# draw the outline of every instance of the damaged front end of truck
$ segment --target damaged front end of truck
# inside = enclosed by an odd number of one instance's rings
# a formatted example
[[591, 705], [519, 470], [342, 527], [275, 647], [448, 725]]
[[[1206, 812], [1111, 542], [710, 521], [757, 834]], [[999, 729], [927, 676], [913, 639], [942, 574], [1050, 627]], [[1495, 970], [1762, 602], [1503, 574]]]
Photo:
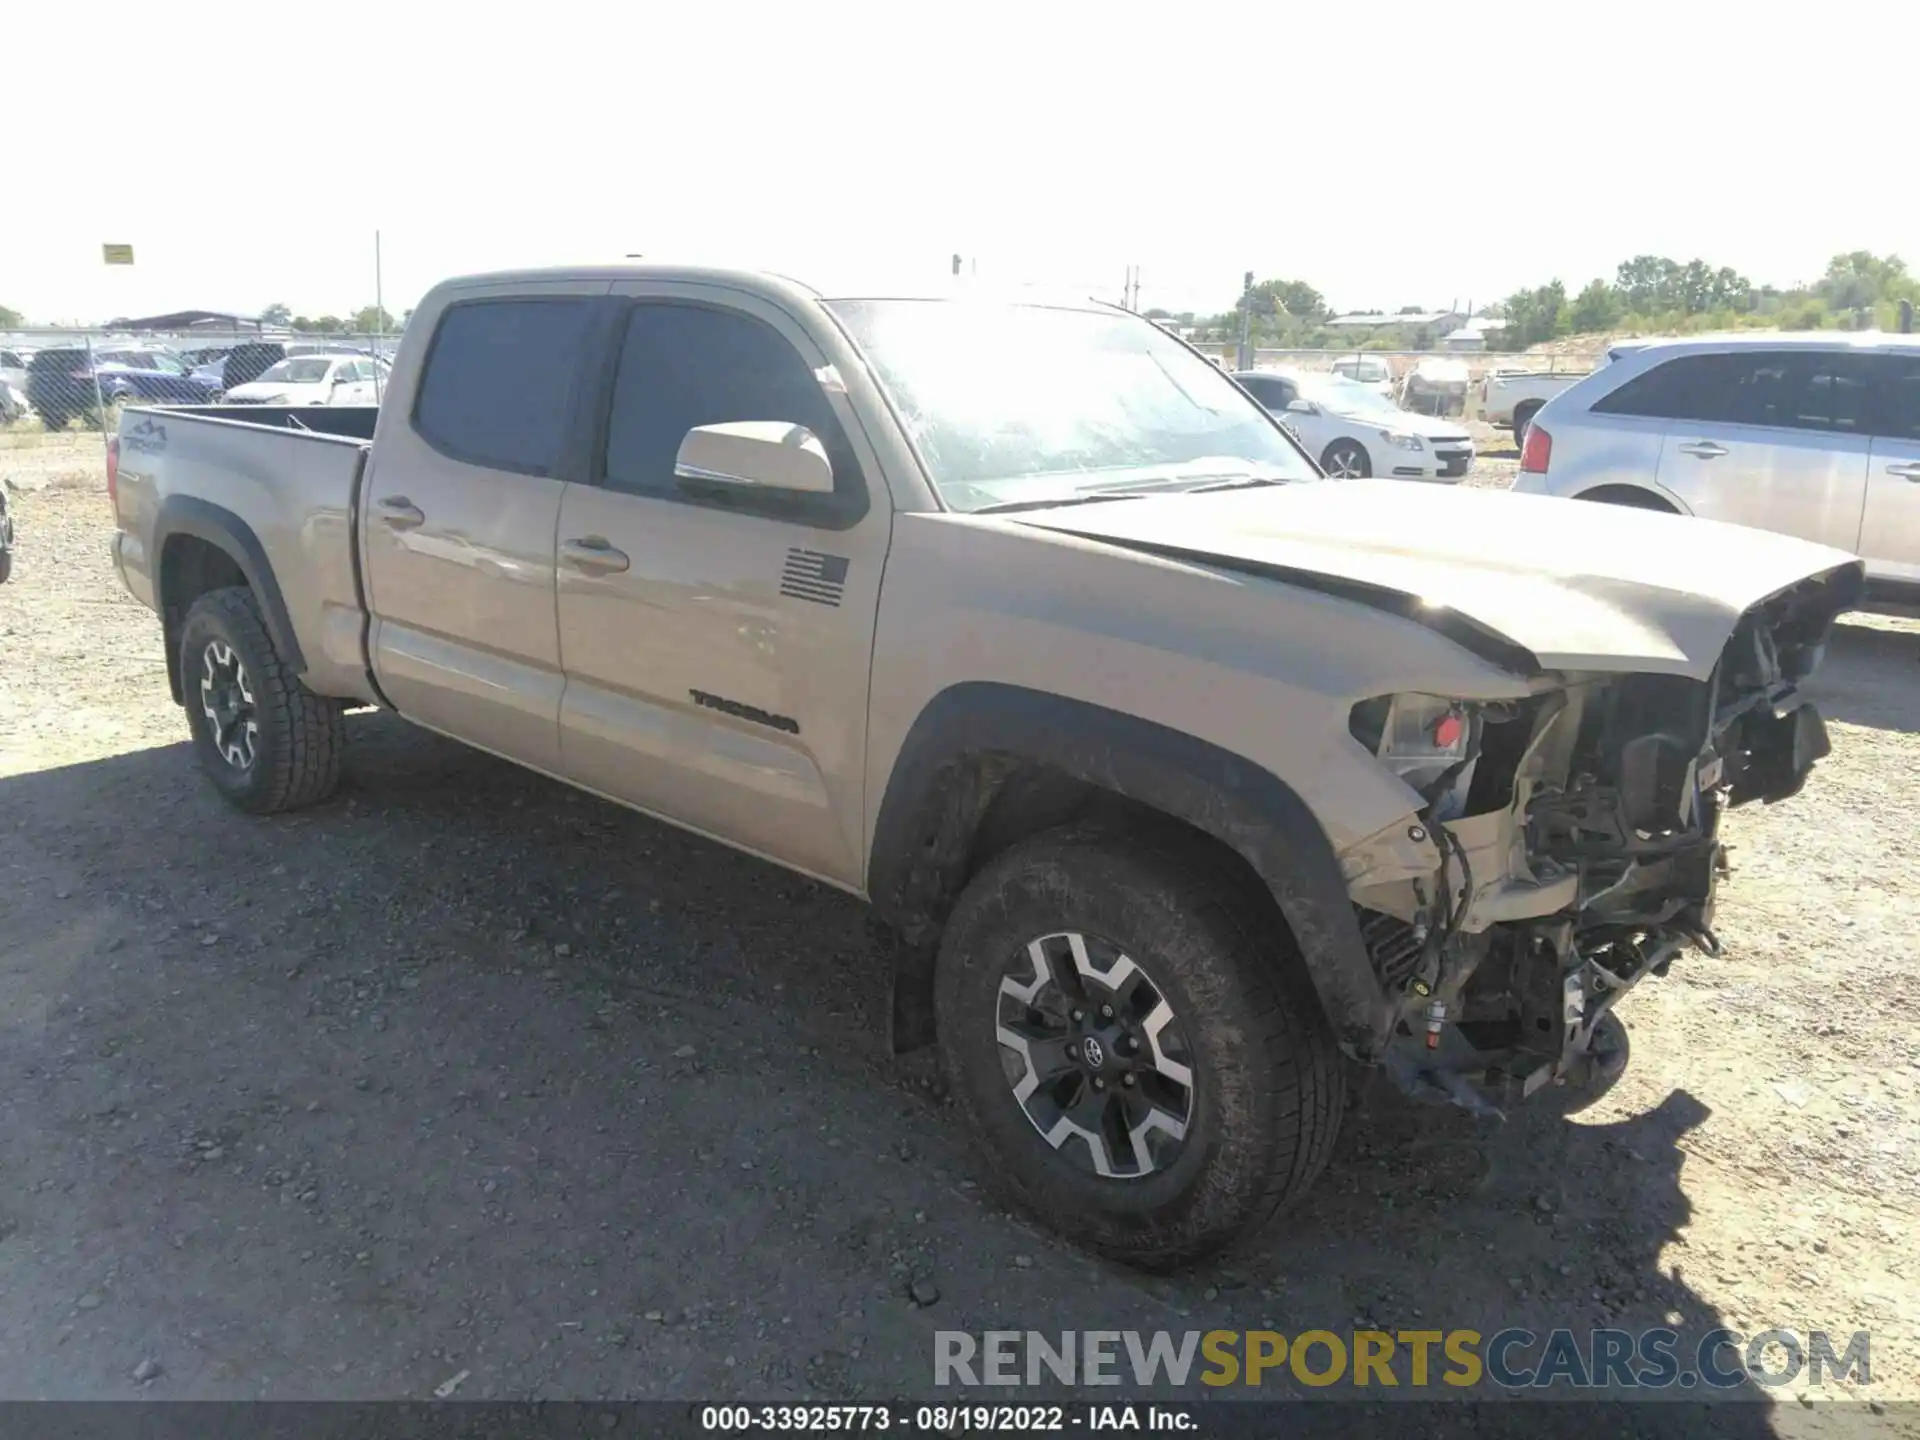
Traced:
[[1861, 572], [1853, 565], [1802, 581], [1742, 613], [1710, 674], [1561, 672], [1539, 674], [1526, 698], [1487, 704], [1405, 693], [1364, 700], [1352, 709], [1351, 735], [1421, 797], [1413, 815], [1348, 851], [1342, 863], [1377, 979], [1395, 1010], [1389, 1038], [1378, 1058], [1401, 1089], [1491, 1114], [1548, 1086], [1568, 1086], [1587, 1104], [1612, 1084], [1626, 1065], [1625, 1033], [1613, 1008], [1642, 979], [1663, 974], [1686, 951], [1715, 955], [1714, 890], [1727, 868], [1719, 824], [1728, 808], [1794, 796], [1829, 746], [1825, 724], [1797, 688], [1818, 665], [1836, 618], [1860, 598]]

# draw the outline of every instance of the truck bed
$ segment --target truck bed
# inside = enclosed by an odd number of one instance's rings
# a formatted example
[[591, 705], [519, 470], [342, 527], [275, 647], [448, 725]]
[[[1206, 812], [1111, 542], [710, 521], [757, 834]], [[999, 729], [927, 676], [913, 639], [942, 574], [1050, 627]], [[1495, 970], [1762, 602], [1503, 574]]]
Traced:
[[378, 410], [374, 407], [219, 406], [128, 408], [120, 418], [114, 506], [118, 525], [114, 560], [134, 596], [166, 613], [168, 598], [154, 593], [153, 576], [169, 546], [204, 547], [240, 557], [246, 581], [260, 598], [276, 643], [316, 694], [373, 700], [364, 651], [366, 624], [356, 527], [361, 481]]

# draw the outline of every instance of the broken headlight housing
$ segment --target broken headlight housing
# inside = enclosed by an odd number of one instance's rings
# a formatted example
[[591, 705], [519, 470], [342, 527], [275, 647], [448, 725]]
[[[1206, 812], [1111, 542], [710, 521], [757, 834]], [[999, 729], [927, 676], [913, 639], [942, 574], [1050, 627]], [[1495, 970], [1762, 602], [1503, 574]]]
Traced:
[[1406, 784], [1424, 796], [1451, 776], [1455, 793], [1464, 794], [1470, 775], [1477, 719], [1474, 706], [1460, 700], [1421, 694], [1397, 694], [1361, 701], [1351, 709], [1349, 727], [1354, 738]]

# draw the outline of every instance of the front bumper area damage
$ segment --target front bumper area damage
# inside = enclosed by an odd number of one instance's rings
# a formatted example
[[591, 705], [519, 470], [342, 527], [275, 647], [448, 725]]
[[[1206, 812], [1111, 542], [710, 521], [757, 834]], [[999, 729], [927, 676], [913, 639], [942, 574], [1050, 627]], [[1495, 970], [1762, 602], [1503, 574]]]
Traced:
[[[1707, 680], [1653, 673], [1567, 673], [1538, 677], [1524, 700], [1479, 705], [1401, 695], [1355, 706], [1353, 737], [1400, 773], [1420, 799], [1409, 815], [1341, 856], [1376, 977], [1396, 1011], [1380, 1064], [1408, 1094], [1492, 1114], [1551, 1085], [1598, 1097], [1625, 1067], [1624, 1033], [1611, 1011], [1627, 992], [1689, 951], [1719, 954], [1713, 923], [1716, 884], [1727, 869], [1719, 822], [1730, 807], [1791, 798], [1829, 747], [1825, 724], [1797, 687], [1817, 667], [1837, 616], [1858, 601], [1862, 575], [1854, 565], [1805, 580], [1742, 614]], [[1407, 735], [1440, 737], [1451, 749], [1409, 747]]]

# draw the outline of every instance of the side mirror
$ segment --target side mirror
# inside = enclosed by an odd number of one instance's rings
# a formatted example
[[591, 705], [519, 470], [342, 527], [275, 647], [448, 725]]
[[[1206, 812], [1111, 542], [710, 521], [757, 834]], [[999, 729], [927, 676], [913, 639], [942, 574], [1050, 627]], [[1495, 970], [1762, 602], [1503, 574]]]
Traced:
[[780, 421], [747, 421], [701, 426], [688, 431], [676, 455], [675, 474], [678, 479], [815, 494], [832, 494], [835, 485], [832, 468], [822, 441], [806, 426]]
[[1297, 398], [1287, 403], [1285, 408], [1287, 412], [1310, 415], [1318, 413], [1317, 409], [1313, 403], [1304, 399]]

